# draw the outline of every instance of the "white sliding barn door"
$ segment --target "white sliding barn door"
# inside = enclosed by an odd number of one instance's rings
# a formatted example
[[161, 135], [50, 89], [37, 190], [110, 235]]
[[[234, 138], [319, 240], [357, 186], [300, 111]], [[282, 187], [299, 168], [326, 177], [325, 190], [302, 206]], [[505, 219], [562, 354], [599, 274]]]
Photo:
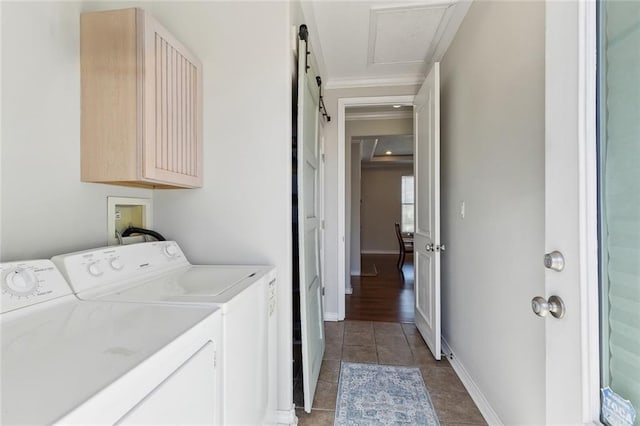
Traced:
[[435, 63], [415, 98], [414, 107], [415, 144], [414, 149], [415, 205], [414, 257], [415, 273], [415, 324], [436, 359], [439, 360], [441, 355], [441, 320], [440, 297], [440, 253], [444, 248], [440, 240], [440, 198], [439, 153], [440, 123], [439, 104], [440, 100], [439, 87], [439, 63]]
[[318, 134], [319, 106], [319, 90], [312, 69], [307, 69], [306, 41], [300, 40], [298, 46], [298, 109], [297, 132], [297, 179], [298, 201], [299, 264], [300, 305], [301, 321], [304, 407], [306, 412], [310, 412], [325, 348], [323, 321], [322, 290], [320, 271], [320, 255], [319, 248], [321, 232], [320, 225], [319, 196], [319, 176], [320, 164]]

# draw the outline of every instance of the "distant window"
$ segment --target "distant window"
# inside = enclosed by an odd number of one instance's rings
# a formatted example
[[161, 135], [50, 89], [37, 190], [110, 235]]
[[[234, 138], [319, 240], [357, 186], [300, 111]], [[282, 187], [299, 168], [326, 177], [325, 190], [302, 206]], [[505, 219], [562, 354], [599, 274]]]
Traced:
[[401, 185], [401, 199], [402, 205], [401, 228], [401, 232], [414, 232], [414, 176], [402, 176]]

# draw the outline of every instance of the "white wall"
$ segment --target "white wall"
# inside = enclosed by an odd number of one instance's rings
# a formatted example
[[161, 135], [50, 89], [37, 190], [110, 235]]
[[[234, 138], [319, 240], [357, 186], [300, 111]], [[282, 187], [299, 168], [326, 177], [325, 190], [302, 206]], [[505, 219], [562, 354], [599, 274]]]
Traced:
[[[533, 296], [544, 295], [544, 269], [542, 263], [544, 244], [544, 2], [505, 2], [481, 1], [473, 3], [442, 63], [441, 71], [442, 127], [442, 239], [448, 250], [442, 257], [442, 312], [443, 336], [504, 424], [544, 424], [545, 396], [544, 322], [531, 313], [530, 301]], [[466, 204], [466, 218], [460, 219], [459, 203], [464, 200]]]
[[292, 397], [291, 240], [291, 93], [290, 5], [285, 2], [192, 2], [188, 3], [156, 2], [153, 8], [154, 16], [196, 53], [203, 63], [204, 101], [204, 186], [198, 190], [155, 191], [155, 226], [168, 237], [177, 240], [193, 263], [266, 263], [278, 267], [278, 301], [279, 345], [278, 376], [280, 380], [279, 409], [291, 409]]
[[413, 165], [401, 165], [403, 166], [366, 167], [362, 169], [362, 177], [361, 234], [361, 253], [396, 254], [400, 251], [395, 231], [394, 224], [401, 221], [401, 180], [402, 176], [413, 175]]
[[1, 208], [0, 261], [34, 258], [47, 258], [60, 253], [104, 245], [107, 243], [107, 196], [153, 197], [150, 190], [80, 182], [80, 75], [79, 52], [79, 15], [84, 6], [79, 2], [1, 2], [2, 12], [2, 157], [0, 186]]

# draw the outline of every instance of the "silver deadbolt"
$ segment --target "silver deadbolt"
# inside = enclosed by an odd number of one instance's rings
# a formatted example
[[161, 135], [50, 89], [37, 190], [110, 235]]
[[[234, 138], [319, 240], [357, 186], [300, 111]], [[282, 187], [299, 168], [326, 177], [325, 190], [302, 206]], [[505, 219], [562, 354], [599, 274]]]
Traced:
[[443, 252], [447, 249], [446, 248], [444, 244], [438, 244], [436, 245], [432, 243], [429, 243], [425, 245], [425, 251], [430, 252]]
[[554, 296], [549, 297], [548, 301], [541, 297], [536, 297], [532, 299], [531, 303], [532, 309], [536, 315], [542, 317], [546, 317], [550, 312], [553, 317], [560, 319], [564, 317], [565, 313], [565, 306], [563, 300], [558, 296], [552, 295]]
[[563, 270], [565, 266], [565, 261], [564, 257], [562, 253], [558, 251], [553, 251], [544, 255], [544, 264], [546, 268], [553, 270], [558, 271], [558, 272]]

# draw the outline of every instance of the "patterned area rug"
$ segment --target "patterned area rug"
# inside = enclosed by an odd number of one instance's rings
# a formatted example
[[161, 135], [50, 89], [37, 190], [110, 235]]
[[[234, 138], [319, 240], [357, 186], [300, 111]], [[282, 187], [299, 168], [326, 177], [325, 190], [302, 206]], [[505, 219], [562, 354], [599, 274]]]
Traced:
[[419, 369], [415, 367], [404, 367], [342, 362], [336, 407], [335, 424], [340, 426], [347, 425], [396, 425], [401, 424], [424, 425], [440, 425]]

